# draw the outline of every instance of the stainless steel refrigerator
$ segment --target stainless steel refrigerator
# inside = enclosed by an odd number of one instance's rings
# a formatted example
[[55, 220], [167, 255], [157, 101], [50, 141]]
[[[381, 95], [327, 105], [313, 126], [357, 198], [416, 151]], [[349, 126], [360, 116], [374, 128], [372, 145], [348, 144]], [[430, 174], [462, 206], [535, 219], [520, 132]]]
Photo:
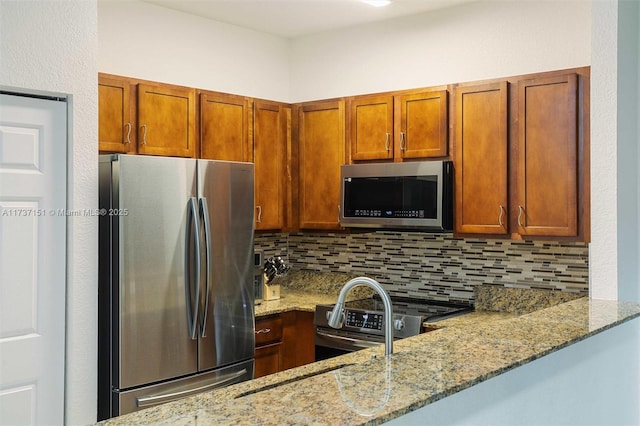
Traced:
[[99, 164], [99, 318], [98, 420], [127, 413], [201, 392], [252, 378], [254, 365], [254, 288], [253, 283], [254, 179], [253, 164], [232, 162], [129, 155], [102, 155]]

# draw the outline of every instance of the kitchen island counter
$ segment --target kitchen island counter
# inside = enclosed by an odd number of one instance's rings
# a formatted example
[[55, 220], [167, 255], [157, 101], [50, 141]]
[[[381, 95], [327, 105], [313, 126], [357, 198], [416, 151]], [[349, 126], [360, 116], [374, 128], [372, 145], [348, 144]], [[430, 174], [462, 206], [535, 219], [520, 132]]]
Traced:
[[[460, 322], [434, 331], [394, 342], [394, 354], [385, 358], [382, 346], [348, 354], [285, 371], [102, 422], [106, 425], [157, 424], [187, 425], [204, 424], [341, 424], [345, 425], [378, 424], [396, 418], [451, 395], [640, 316], [640, 304], [582, 298], [524, 315], [502, 317], [491, 314], [492, 320]], [[471, 320], [475, 314], [467, 314]]]

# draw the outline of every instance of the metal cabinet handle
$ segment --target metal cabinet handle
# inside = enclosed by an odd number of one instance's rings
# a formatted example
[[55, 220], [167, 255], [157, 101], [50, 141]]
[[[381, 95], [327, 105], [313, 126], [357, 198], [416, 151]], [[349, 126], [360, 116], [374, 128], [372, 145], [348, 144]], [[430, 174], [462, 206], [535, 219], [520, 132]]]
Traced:
[[524, 208], [520, 205], [517, 207], [519, 208], [519, 212], [517, 222], [518, 220], [518, 226], [520, 227], [524, 227], [524, 226], [521, 219], [524, 213]]
[[126, 144], [130, 144], [131, 142], [130, 136], [132, 128], [132, 124], [130, 123], [126, 123], [125, 125], [127, 128], [127, 132], [126, 137], [124, 143]]
[[143, 135], [141, 143], [142, 145], [146, 145], [147, 126], [146, 123], [145, 125], [144, 123], [141, 127], [141, 128], [143, 131]]
[[261, 220], [262, 208], [259, 204], [256, 208], [258, 212], [257, 217], [257, 223], [261, 223]]
[[404, 132], [400, 132], [400, 150], [403, 151], [405, 150], [405, 134]]
[[499, 225], [502, 227], [504, 227], [503, 219], [505, 211], [504, 207], [501, 204], [500, 206]]
[[255, 334], [267, 334], [271, 332], [271, 330], [270, 328], [267, 328], [263, 329], [257, 330], [256, 329]]
[[386, 151], [389, 151], [390, 149], [390, 140], [391, 134], [387, 132], [386, 134], [386, 138], [385, 143]]
[[338, 224], [340, 224], [341, 209], [339, 204], [337, 207], [338, 211], [338, 215], [337, 220], [338, 218]]

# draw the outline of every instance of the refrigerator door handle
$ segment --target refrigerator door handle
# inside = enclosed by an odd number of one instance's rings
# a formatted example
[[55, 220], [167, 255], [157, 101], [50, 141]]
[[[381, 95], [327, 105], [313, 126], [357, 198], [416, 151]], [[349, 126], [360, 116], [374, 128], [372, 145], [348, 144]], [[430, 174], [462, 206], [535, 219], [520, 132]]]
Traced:
[[206, 271], [205, 284], [204, 307], [200, 325], [201, 327], [201, 336], [202, 338], [206, 337], [205, 327], [207, 318], [211, 275], [211, 258], [212, 254], [211, 247], [211, 232], [210, 227], [208, 206], [206, 198], [203, 197], [199, 199], [200, 209], [200, 213], [203, 219], [204, 230], [205, 248], [206, 252], [205, 256], [206, 262]]
[[[188, 202], [186, 220], [185, 243], [185, 293], [189, 336], [193, 340], [197, 340], [197, 320], [199, 303], [200, 285], [200, 261], [201, 257], [200, 244], [200, 230], [197, 207], [197, 198], [191, 197]], [[191, 267], [192, 261], [192, 257], [195, 258], [195, 303], [192, 304], [192, 293], [191, 291], [193, 286], [191, 280], [192, 271]], [[195, 247], [195, 255], [192, 255], [192, 251]], [[191, 242], [191, 235], [196, 242]], [[193, 233], [191, 231], [193, 223]]]
[[242, 369], [242, 370], [229, 374], [212, 383], [206, 385], [191, 389], [164, 394], [151, 396], [144, 396], [136, 398], [136, 403], [138, 407], [146, 407], [172, 401], [190, 395], [198, 393], [221, 386], [233, 381], [247, 373], [247, 369]]

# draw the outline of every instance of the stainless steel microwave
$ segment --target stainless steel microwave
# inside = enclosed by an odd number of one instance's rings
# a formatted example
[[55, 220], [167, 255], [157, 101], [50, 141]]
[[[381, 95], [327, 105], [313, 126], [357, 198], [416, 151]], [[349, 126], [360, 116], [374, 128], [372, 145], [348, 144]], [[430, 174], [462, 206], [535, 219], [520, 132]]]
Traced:
[[341, 191], [340, 224], [345, 227], [394, 228], [415, 228], [434, 231], [444, 231], [451, 230], [453, 225], [453, 165], [451, 161], [424, 161], [400, 163], [377, 163], [341, 165]]

